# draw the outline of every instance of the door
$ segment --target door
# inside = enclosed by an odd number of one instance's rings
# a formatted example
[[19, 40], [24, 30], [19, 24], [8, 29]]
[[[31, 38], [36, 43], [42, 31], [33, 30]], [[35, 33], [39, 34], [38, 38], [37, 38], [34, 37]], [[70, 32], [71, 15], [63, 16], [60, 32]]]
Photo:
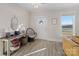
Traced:
[[37, 18], [37, 20], [36, 24], [37, 22], [36, 27], [38, 34], [39, 38], [43, 39], [47, 39], [47, 20], [45, 16], [37, 16], [36, 20]]
[[62, 35], [70, 36], [71, 35], [75, 35], [75, 16], [61, 16], [61, 25], [62, 31]]

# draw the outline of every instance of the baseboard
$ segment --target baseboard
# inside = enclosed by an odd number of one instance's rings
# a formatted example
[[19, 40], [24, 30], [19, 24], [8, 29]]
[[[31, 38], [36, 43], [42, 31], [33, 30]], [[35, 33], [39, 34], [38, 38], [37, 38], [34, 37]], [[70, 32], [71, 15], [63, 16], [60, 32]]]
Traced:
[[37, 39], [44, 40], [51, 41], [62, 42], [62, 38], [61, 40], [53, 39], [46, 39], [38, 38], [34, 38]]

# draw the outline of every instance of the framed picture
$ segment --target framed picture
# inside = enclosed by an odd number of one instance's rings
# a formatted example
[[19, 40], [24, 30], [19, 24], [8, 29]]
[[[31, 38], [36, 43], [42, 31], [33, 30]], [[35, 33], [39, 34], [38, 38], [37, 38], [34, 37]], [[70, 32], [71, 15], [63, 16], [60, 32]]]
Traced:
[[52, 22], [54, 25], [57, 24], [57, 19], [56, 18], [52, 18]]

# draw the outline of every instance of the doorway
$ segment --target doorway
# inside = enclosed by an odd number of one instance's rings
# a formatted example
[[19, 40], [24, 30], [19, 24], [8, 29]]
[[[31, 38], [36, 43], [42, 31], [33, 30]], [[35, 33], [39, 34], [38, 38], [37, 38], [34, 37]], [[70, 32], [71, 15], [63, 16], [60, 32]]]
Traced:
[[75, 16], [61, 16], [61, 26], [62, 32], [62, 36], [70, 36], [75, 35]]

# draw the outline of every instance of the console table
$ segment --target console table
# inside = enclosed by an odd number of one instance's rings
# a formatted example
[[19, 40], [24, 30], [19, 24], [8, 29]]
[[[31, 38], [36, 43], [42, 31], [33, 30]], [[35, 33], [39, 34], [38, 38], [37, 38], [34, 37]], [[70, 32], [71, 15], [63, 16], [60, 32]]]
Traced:
[[3, 42], [6, 42], [7, 43], [6, 48], [7, 46], [7, 56], [10, 56], [10, 52], [11, 54], [10, 49], [10, 44], [11, 40], [16, 39], [14, 38], [18, 39], [22, 37], [25, 37], [27, 35], [25, 34], [20, 34], [20, 35], [9, 37], [11, 38], [0, 38], [0, 54], [2, 57], [3, 53], [3, 48], [4, 50], [3, 46], [4, 47], [3, 43], [4, 44]]

